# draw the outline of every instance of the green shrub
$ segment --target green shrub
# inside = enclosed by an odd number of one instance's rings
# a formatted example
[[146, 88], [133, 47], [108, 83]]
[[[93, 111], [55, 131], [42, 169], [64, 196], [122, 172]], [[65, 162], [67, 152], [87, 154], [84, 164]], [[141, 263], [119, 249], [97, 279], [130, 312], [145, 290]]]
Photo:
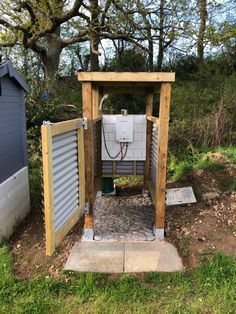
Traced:
[[[209, 148], [203, 151], [193, 150], [191, 154], [182, 154], [177, 157], [170, 153], [168, 160], [168, 165], [167, 170], [168, 178], [175, 181], [180, 179], [187, 175], [191, 170], [196, 169], [205, 169], [209, 171], [218, 171], [224, 168], [224, 163], [215, 160], [212, 153], [216, 152], [220, 153], [228, 158], [229, 158], [230, 162], [235, 162], [236, 150], [236, 146], [226, 147], [228, 148], [218, 147], [213, 149]], [[229, 190], [234, 188], [234, 181], [229, 183]]]

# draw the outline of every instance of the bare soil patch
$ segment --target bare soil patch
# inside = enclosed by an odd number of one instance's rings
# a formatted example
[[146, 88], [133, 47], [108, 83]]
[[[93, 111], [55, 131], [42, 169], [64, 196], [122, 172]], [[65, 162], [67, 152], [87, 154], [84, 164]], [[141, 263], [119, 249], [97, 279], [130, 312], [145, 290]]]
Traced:
[[221, 250], [230, 255], [236, 256], [236, 192], [232, 192], [228, 190], [232, 184], [236, 179], [236, 165], [231, 165], [225, 160], [224, 168], [218, 171], [200, 170], [194, 170], [184, 179], [179, 182], [172, 182], [168, 184], [170, 187], [191, 185], [195, 192], [198, 202], [187, 206], [173, 206], [166, 209], [166, 232], [167, 240], [176, 245], [186, 265], [192, 268], [198, 264], [201, 256], [213, 254], [216, 250]]
[[[169, 182], [168, 187], [192, 186], [199, 202], [189, 206], [175, 206], [167, 208], [166, 213], [166, 240], [176, 245], [183, 259], [186, 266], [192, 268], [198, 264], [202, 255], [212, 254], [217, 250], [221, 250], [229, 254], [236, 256], [236, 192], [230, 192], [226, 190], [236, 177], [236, 165], [230, 165], [226, 160], [224, 168], [218, 171], [201, 170], [193, 170], [185, 179], [178, 182]], [[17, 229], [10, 241], [10, 245], [13, 257], [14, 270], [17, 276], [24, 278], [28, 278], [41, 275], [57, 277], [61, 272], [73, 245], [77, 241], [81, 238], [83, 221], [81, 221], [74, 227], [61, 244], [52, 257], [45, 256], [45, 247], [43, 213], [40, 209], [32, 209], [31, 213]], [[140, 194], [142, 189], [142, 183], [127, 183], [123, 186], [118, 184], [118, 195], [123, 196]], [[206, 196], [206, 193], [214, 193], [210, 195]]]
[[45, 251], [45, 242], [43, 212], [39, 209], [32, 209], [30, 213], [23, 222], [17, 229], [10, 241], [10, 246], [13, 258], [13, 263], [14, 271], [18, 277], [25, 279], [41, 275], [56, 277], [59, 276], [62, 269], [75, 242], [80, 240], [82, 232], [82, 228], [83, 222], [81, 221], [72, 229], [55, 252], [53, 256], [46, 256]]

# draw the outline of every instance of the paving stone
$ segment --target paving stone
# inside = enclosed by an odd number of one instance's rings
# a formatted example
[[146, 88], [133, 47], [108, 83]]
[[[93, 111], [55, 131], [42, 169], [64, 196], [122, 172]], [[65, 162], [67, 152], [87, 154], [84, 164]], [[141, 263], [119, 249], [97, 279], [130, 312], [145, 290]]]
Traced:
[[83, 272], [95, 272], [118, 273], [123, 272], [124, 249], [124, 245], [122, 243], [114, 242], [109, 243], [99, 242], [93, 241], [95, 242], [77, 242], [74, 246], [66, 263], [65, 268], [67, 270], [71, 270]]
[[124, 272], [162, 271], [167, 272], [179, 271], [183, 270], [183, 266], [182, 261], [178, 254], [177, 249], [171, 244], [164, 241], [154, 241], [150, 242], [139, 242], [125, 243], [125, 247]]
[[95, 234], [94, 239], [96, 241], [101, 241], [102, 240], [102, 236], [98, 234]]

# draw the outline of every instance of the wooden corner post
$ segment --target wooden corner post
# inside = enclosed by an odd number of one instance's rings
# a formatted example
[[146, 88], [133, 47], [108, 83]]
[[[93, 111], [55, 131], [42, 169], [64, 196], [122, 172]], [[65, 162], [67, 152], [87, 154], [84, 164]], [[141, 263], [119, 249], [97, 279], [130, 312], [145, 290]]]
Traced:
[[[97, 169], [98, 187], [98, 191], [101, 191], [102, 189], [102, 151], [102, 123], [101, 125], [102, 121], [101, 119], [97, 124], [97, 161], [96, 159]], [[100, 117], [102, 119], [101, 113], [99, 109], [100, 102], [102, 98], [102, 95], [98, 88], [98, 100], [97, 98], [98, 104], [98, 117]]]
[[156, 238], [164, 238], [164, 224], [166, 201], [166, 180], [167, 158], [168, 139], [169, 119], [170, 106], [171, 90], [171, 83], [162, 83], [160, 93], [160, 103], [159, 116], [160, 122], [158, 136], [158, 165], [156, 171], [156, 195], [155, 200], [156, 204], [155, 209], [156, 209], [155, 220], [155, 228]]
[[54, 209], [53, 186], [53, 177], [52, 154], [52, 130], [51, 125], [46, 125], [41, 127], [42, 143], [42, 152], [43, 166], [44, 198], [45, 220], [45, 226], [46, 248], [46, 255], [51, 256], [55, 249], [56, 244], [55, 243], [55, 236], [54, 213]]
[[89, 82], [83, 82], [82, 85], [83, 112], [83, 117], [87, 119], [88, 125], [87, 130], [84, 131], [84, 140], [85, 162], [85, 194], [86, 200], [89, 204], [89, 213], [85, 214], [84, 237], [87, 239], [93, 239], [93, 201], [94, 193], [93, 170], [93, 132], [92, 121], [93, 117], [92, 96], [92, 84]]
[[[152, 123], [148, 120], [147, 120], [146, 139], [146, 156], [144, 172], [144, 180], [145, 188], [147, 188], [147, 182], [149, 178], [150, 174], [150, 159], [151, 141], [152, 127]], [[149, 91], [148, 92], [146, 98], [146, 116], [152, 116], [153, 114], [153, 92]]]

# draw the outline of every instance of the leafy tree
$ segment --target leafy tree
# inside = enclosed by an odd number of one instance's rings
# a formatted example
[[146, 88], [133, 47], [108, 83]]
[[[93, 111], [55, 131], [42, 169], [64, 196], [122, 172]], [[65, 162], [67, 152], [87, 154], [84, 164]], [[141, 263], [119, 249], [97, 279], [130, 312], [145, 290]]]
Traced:
[[[0, 39], [0, 45], [5, 46], [12, 46], [18, 43], [22, 44], [25, 49], [30, 49], [39, 55], [40, 59], [43, 64], [46, 78], [48, 82], [52, 82], [58, 69], [59, 62], [62, 49], [75, 42], [83, 42], [88, 40], [88, 30], [83, 28], [85, 25], [83, 17], [83, 1], [77, 0], [70, 2], [63, 0], [56, 0], [50, 1], [46, 0], [26, 0], [14, 1], [2, 0], [0, 4], [0, 10], [1, 16], [0, 21], [0, 25], [2, 25], [2, 31]], [[74, 34], [69, 37], [62, 37], [63, 28], [67, 22], [77, 16], [81, 17], [81, 22], [80, 27], [77, 28]]]

